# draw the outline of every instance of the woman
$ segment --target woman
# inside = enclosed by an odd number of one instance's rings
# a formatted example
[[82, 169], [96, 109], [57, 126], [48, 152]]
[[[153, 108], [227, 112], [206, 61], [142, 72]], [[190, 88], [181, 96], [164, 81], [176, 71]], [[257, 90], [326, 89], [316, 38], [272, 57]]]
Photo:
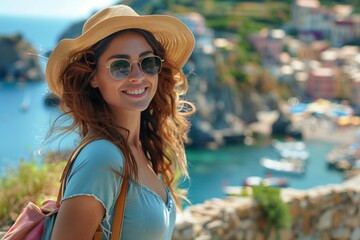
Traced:
[[194, 46], [194, 38], [190, 30], [180, 21], [174, 17], [163, 15], [147, 15], [139, 16], [130, 6], [118, 5], [100, 11], [87, 20], [83, 28], [82, 35], [75, 39], [64, 39], [56, 47], [50, 56], [46, 69], [46, 75], [49, 87], [61, 100], [61, 107], [65, 115], [72, 118], [72, 124], [64, 132], [78, 130], [83, 140], [90, 137], [96, 139], [85, 146], [76, 159], [66, 183], [65, 193], [53, 229], [51, 239], [91, 239], [100, 223], [103, 230], [103, 239], [108, 239], [111, 234], [114, 205], [118, 197], [123, 179], [125, 166], [128, 171], [129, 180], [122, 234], [122, 239], [130, 240], [153, 239], [171, 239], [176, 217], [176, 207], [179, 203], [174, 174], [180, 168], [182, 175], [187, 175], [184, 143], [187, 139], [188, 123], [187, 117], [195, 110], [192, 104], [179, 98], [187, 91], [187, 80], [181, 70], [190, 56]]

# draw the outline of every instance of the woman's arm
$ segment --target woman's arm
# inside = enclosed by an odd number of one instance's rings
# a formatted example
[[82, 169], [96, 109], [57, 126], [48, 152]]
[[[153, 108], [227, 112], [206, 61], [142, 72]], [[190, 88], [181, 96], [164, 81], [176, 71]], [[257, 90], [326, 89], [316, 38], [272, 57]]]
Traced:
[[105, 213], [105, 210], [102, 204], [92, 196], [81, 195], [64, 200], [61, 205], [59, 211], [54, 227], [52, 234], [51, 240], [91, 240]]

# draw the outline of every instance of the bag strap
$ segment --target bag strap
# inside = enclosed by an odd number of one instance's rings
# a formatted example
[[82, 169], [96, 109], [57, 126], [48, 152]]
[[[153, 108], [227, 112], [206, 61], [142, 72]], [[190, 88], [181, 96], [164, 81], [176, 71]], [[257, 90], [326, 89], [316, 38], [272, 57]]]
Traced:
[[[120, 239], [122, 230], [122, 223], [124, 215], [125, 209], [126, 196], [128, 188], [129, 183], [127, 166], [124, 161], [124, 174], [120, 193], [117, 199], [114, 211], [114, 217], [112, 227], [113, 225], [113, 231], [111, 236], [111, 240], [116, 240]], [[83, 140], [79, 146], [74, 150], [70, 157], [68, 162], [63, 171], [60, 181], [61, 182], [57, 198], [56, 205], [58, 207], [60, 207], [60, 202], [63, 196], [65, 188], [65, 182], [67, 178], [70, 173], [71, 168], [77, 156], [84, 147], [88, 144], [96, 139], [95, 137], [91, 137]], [[100, 224], [93, 238], [95, 240], [101, 240], [102, 236], [102, 229]]]
[[67, 178], [70, 173], [71, 168], [77, 156], [82, 149], [88, 144], [96, 139], [95, 137], [91, 137], [89, 138], [85, 138], [80, 144], [72, 153], [64, 169], [60, 179], [60, 186], [57, 198], [56, 205], [58, 207], [60, 207], [60, 202], [63, 196], [63, 195], [65, 188], [65, 182]]
[[121, 237], [123, 221], [125, 209], [126, 196], [129, 184], [129, 180], [128, 179], [126, 165], [124, 161], [124, 176], [123, 178], [121, 190], [115, 206], [113, 224], [112, 222], [113, 229], [112, 234], [110, 239], [113, 240], [119, 240]]

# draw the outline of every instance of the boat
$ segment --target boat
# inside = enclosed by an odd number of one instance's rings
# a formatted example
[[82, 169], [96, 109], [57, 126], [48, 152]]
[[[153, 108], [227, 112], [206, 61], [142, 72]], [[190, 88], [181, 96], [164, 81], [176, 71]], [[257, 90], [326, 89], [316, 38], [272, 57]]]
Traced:
[[226, 195], [231, 196], [242, 196], [248, 194], [250, 190], [251, 192], [251, 187], [258, 186], [262, 184], [265, 186], [272, 187], [282, 188], [283, 187], [288, 187], [289, 185], [287, 178], [275, 177], [269, 175], [265, 177], [255, 176], [250, 176], [244, 179], [243, 186], [225, 186], [223, 187], [223, 191]]
[[284, 149], [279, 151], [279, 154], [282, 158], [291, 159], [307, 160], [309, 160], [308, 159], [310, 155], [308, 151], [306, 150], [296, 150], [288, 149]]
[[278, 151], [288, 150], [299, 151], [304, 151], [306, 148], [306, 144], [302, 141], [290, 141], [282, 142], [278, 140], [273, 140], [272, 142], [272, 146]]
[[341, 145], [336, 147], [331, 150], [328, 154], [326, 158], [327, 164], [330, 169], [336, 169], [341, 171], [345, 171], [350, 170], [356, 167], [358, 156], [360, 152], [360, 143], [358, 142], [354, 142], [356, 143]]
[[305, 170], [305, 166], [304, 161], [296, 159], [289, 159], [283, 158], [279, 160], [276, 160], [269, 158], [264, 157], [260, 159], [260, 161], [261, 165], [266, 169], [271, 171], [283, 173], [298, 175], [300, 175], [304, 174]]
[[256, 176], [250, 176], [244, 179], [244, 181], [243, 185], [246, 186], [258, 186], [262, 184], [265, 186], [280, 187], [286, 187], [290, 184], [288, 184], [288, 179], [283, 177], [275, 177], [271, 175], [269, 175], [264, 177]]
[[247, 194], [248, 192], [248, 188], [241, 186], [224, 186], [223, 189], [223, 191], [226, 195], [231, 196], [242, 196]]
[[29, 95], [25, 95], [21, 104], [20, 109], [21, 112], [27, 112], [29, 110], [30, 104], [30, 99]]

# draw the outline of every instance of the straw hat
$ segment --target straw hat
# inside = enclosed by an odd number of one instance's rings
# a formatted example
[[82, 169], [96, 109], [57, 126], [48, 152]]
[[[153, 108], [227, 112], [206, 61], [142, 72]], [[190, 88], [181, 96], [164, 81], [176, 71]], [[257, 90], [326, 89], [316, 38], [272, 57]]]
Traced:
[[147, 30], [153, 34], [158, 41], [162, 44], [166, 51], [168, 59], [177, 64], [180, 69], [183, 67], [193, 51], [195, 41], [192, 32], [178, 19], [174, 17], [166, 15], [138, 15], [131, 7], [124, 5], [116, 5], [102, 10], [90, 17], [85, 23], [83, 27], [82, 34], [78, 37], [74, 39], [63, 39], [55, 48], [49, 57], [46, 69], [46, 76], [50, 90], [59, 97], [62, 95], [63, 89], [61, 75], [70, 62], [73, 56], [80, 51], [87, 49], [102, 39], [114, 33], [125, 29], [136, 28]]

